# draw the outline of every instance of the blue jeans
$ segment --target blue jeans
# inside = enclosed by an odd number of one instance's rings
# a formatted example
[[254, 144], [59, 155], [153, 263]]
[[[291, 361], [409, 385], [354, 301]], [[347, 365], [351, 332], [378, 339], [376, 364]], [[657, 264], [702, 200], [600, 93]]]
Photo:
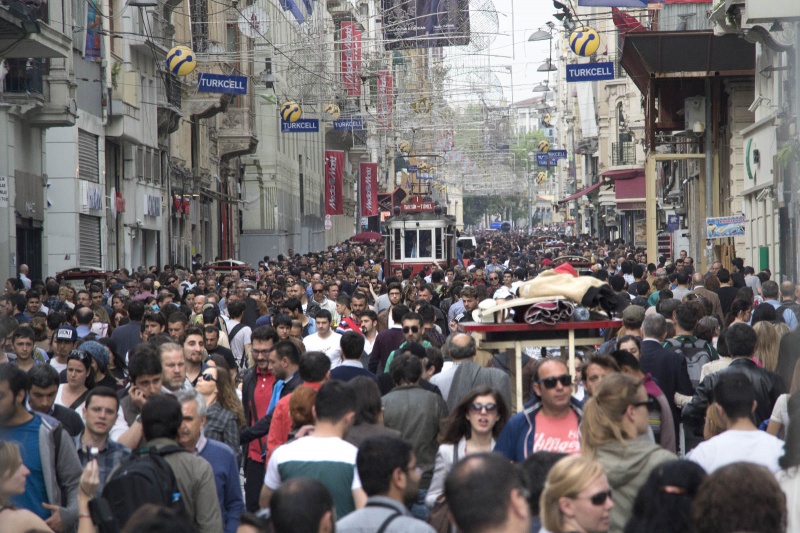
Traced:
[[418, 519], [425, 521], [429, 518], [430, 511], [425, 504], [425, 500], [428, 490], [426, 489], [419, 489], [417, 502], [412, 505], [410, 510], [413, 516]]

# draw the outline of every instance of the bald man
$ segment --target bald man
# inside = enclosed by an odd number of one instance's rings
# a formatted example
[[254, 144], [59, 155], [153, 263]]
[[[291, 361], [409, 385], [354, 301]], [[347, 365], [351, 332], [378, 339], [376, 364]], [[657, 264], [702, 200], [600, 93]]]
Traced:
[[720, 321], [724, 320], [724, 316], [719, 297], [715, 292], [705, 288], [703, 285], [704, 279], [704, 275], [700, 273], [695, 273], [693, 276], [694, 287], [693, 292], [699, 296], [710, 301], [713, 307], [712, 311], [712, 315], [719, 317]]

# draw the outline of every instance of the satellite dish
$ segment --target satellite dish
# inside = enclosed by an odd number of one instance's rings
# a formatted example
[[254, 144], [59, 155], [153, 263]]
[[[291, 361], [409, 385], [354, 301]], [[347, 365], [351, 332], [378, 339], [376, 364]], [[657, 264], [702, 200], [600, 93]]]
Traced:
[[270, 20], [268, 15], [265, 10], [255, 5], [251, 5], [242, 10], [238, 22], [238, 26], [242, 34], [249, 38], [259, 40], [265, 40], [267, 32], [269, 28]]

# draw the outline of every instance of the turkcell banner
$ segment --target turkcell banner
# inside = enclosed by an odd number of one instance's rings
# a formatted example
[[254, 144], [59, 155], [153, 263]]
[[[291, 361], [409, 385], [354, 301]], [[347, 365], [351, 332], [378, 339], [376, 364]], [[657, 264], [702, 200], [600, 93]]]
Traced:
[[743, 235], [745, 234], [746, 221], [744, 216], [736, 216], [732, 217], [713, 217], [706, 218], [707, 232], [707, 239], [724, 238]]
[[337, 119], [333, 121], [333, 131], [357, 131], [364, 130], [364, 124], [362, 118], [345, 118], [343, 119]]
[[408, 49], [466, 45], [470, 43], [469, 0], [382, 0], [383, 22], [386, 49]]
[[614, 79], [614, 62], [600, 62], [598, 63], [591, 63], [571, 64], [567, 65], [566, 74], [566, 82], [585, 82], [607, 80]]
[[566, 150], [552, 150], [547, 153], [536, 153], [537, 166], [542, 167], [548, 167], [557, 165], [558, 159], [567, 159]]
[[319, 131], [319, 119], [300, 119], [294, 122], [281, 121], [281, 133], [314, 133]]
[[648, 8], [648, 0], [578, 0], [578, 6], [597, 7], [618, 7], [641, 8]]
[[231, 75], [231, 76], [207, 73], [200, 73], [198, 79], [198, 92], [233, 94], [242, 95], [247, 94], [247, 86], [248, 78], [245, 76], [239, 76]]

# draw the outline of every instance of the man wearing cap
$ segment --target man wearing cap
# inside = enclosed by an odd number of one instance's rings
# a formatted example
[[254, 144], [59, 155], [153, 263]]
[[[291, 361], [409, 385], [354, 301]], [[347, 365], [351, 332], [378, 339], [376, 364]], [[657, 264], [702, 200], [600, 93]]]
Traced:
[[604, 343], [598, 348], [597, 353], [601, 355], [609, 355], [617, 349], [617, 339], [625, 335], [630, 335], [642, 338], [642, 332], [641, 328], [645, 317], [645, 309], [637, 305], [629, 305], [622, 313], [623, 326], [619, 334]]
[[77, 340], [77, 331], [72, 326], [64, 324], [58, 328], [54, 342], [54, 356], [49, 360], [49, 364], [55, 368], [60, 373], [67, 368], [67, 358], [70, 352], [74, 347]]

